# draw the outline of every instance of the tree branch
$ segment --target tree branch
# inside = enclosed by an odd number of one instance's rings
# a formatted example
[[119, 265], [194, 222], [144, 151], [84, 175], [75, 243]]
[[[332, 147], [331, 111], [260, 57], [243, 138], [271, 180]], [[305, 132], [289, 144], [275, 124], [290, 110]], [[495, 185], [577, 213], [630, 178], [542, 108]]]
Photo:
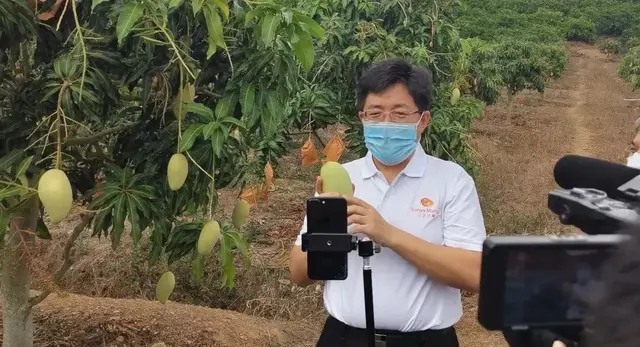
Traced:
[[[71, 257], [71, 251], [75, 243], [79, 236], [93, 220], [94, 213], [90, 213], [82, 216], [82, 220], [74, 227], [73, 231], [65, 245], [63, 253], [63, 263], [53, 276], [53, 286], [59, 286], [62, 279], [73, 263], [73, 259]], [[48, 295], [53, 291], [49, 288], [43, 291], [37, 296], [30, 298], [29, 303], [31, 307], [35, 306], [45, 300]]]
[[108, 135], [124, 131], [132, 128], [139, 123], [129, 123], [126, 124], [107, 129], [89, 136], [85, 137], [72, 138], [63, 143], [64, 148], [65, 147], [83, 145], [91, 144], [97, 142], [102, 138]]
[[222, 97], [222, 95], [215, 93], [203, 87], [199, 87], [195, 89], [197, 93], [201, 93], [217, 99], [223, 98]]

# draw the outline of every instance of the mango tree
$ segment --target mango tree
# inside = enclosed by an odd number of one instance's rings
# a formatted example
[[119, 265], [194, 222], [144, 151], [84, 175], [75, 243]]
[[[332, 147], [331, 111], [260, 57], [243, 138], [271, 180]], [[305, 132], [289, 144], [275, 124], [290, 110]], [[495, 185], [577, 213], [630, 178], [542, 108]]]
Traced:
[[[287, 113], [281, 111], [298, 89], [299, 71], [311, 69], [314, 53], [312, 41], [323, 36], [323, 30], [302, 10], [266, 2], [211, 0], [97, 0], [89, 1], [67, 0], [0, 0], [0, 229], [3, 252], [2, 278], [4, 347], [29, 347], [33, 345], [32, 307], [45, 299], [54, 288], [44, 288], [38, 295], [30, 295], [30, 262], [34, 261], [33, 248], [37, 239], [52, 239], [48, 227], [66, 218], [75, 203], [83, 218], [71, 233], [62, 255], [64, 262], [52, 278], [55, 286], [72, 264], [72, 245], [85, 229], [91, 229], [93, 235], [108, 238], [116, 248], [128, 232], [136, 247], [144, 237], [150, 239], [149, 265], [165, 259], [170, 263], [190, 255], [196, 279], [203, 274], [204, 256], [216, 248], [223, 271], [222, 284], [233, 287], [235, 272], [233, 257], [236, 249], [247, 258], [247, 243], [241, 231], [248, 205], [240, 201], [231, 221], [218, 213], [217, 190], [243, 184], [248, 173], [257, 172], [285, 152]], [[159, 301], [164, 302], [174, 286], [171, 275], [167, 273], [158, 289]], [[197, 215], [193, 221], [181, 217], [187, 212]]]
[[618, 75], [626, 81], [627, 81], [634, 91], [640, 89], [640, 46], [636, 46], [631, 48], [627, 54], [620, 60], [618, 67]]

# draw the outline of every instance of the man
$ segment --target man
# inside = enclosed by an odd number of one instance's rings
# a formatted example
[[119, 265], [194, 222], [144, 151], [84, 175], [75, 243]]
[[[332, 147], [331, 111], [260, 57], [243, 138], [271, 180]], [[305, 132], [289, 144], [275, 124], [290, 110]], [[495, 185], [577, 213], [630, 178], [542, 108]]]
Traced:
[[[417, 141], [429, 124], [433, 88], [430, 74], [422, 69], [416, 69], [403, 60], [387, 60], [374, 65], [360, 79], [357, 86], [357, 106], [364, 128], [365, 144], [370, 152], [363, 158], [344, 164], [354, 185], [354, 197], [347, 197], [350, 232], [367, 236], [383, 246], [382, 251], [371, 258], [375, 320], [378, 333], [379, 346], [420, 347], [424, 346], [455, 347], [459, 344], [453, 325], [460, 319], [462, 312], [460, 289], [477, 292], [479, 286], [482, 245], [486, 236], [483, 218], [474, 182], [460, 165], [427, 155]], [[316, 347], [366, 347], [365, 316], [361, 257], [354, 251], [348, 255], [349, 277], [344, 281], [326, 281], [324, 289], [324, 303], [329, 315]], [[302, 252], [300, 235], [290, 253], [290, 270], [293, 283], [304, 286], [313, 283], [307, 276], [306, 253]], [[322, 196], [322, 181], [318, 178], [315, 191]], [[305, 220], [300, 234], [307, 232]]]

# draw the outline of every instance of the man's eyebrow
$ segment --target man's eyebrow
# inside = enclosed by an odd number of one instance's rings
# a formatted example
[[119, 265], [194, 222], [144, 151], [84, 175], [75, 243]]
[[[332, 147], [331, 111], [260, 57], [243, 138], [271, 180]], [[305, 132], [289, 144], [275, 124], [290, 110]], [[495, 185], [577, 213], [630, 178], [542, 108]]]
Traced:
[[[409, 105], [402, 103], [398, 103], [400, 104], [395, 104], [391, 107], [394, 109], [399, 108], [408, 108], [409, 106]], [[381, 105], [373, 104], [369, 105], [368, 105], [367, 109], [373, 109], [371, 108], [380, 109], [385, 108]]]

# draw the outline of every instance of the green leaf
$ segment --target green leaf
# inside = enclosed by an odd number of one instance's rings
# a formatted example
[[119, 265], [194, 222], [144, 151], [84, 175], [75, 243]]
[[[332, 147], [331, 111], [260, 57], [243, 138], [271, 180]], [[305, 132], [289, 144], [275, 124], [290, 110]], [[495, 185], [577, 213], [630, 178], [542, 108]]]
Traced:
[[267, 94], [266, 102], [267, 106], [267, 107], [271, 114], [272, 118], [271, 120], [276, 122], [282, 117], [278, 116], [283, 112], [283, 108], [281, 103], [276, 92], [271, 92]]
[[225, 21], [228, 21], [229, 19], [230, 10], [228, 4], [226, 0], [212, 0], [213, 4], [215, 4], [220, 10], [222, 14]]
[[125, 195], [121, 195], [116, 202], [113, 211], [114, 220], [113, 221], [113, 227], [111, 233], [112, 248], [115, 249], [119, 246], [122, 234], [124, 230], [124, 225], [126, 217], [127, 211], [127, 200]]
[[92, 3], [91, 11], [93, 14], [93, 10], [100, 4], [104, 2], [110, 1], [108, 0], [93, 0]]
[[236, 125], [236, 126], [245, 130], [246, 130], [246, 125], [241, 121], [233, 117], [227, 117], [223, 119], [222, 118], [221, 123], [226, 124], [231, 124]]
[[195, 17], [201, 10], [203, 6], [205, 0], [192, 0], [193, 13]]
[[283, 11], [282, 14], [284, 21], [287, 25], [290, 24], [291, 24], [293, 17], [293, 11], [289, 9], [287, 9]]
[[223, 148], [224, 142], [226, 139], [226, 135], [224, 131], [220, 128], [217, 128], [213, 133], [211, 137], [211, 145], [214, 152], [219, 157]]
[[194, 113], [202, 116], [206, 118], [211, 121], [215, 120], [215, 116], [213, 110], [206, 106], [202, 104], [198, 103], [189, 103], [191, 104], [187, 104], [183, 107], [185, 108], [185, 112], [190, 113]]
[[245, 114], [249, 114], [253, 111], [255, 100], [255, 89], [250, 82], [242, 87], [241, 92], [241, 97], [240, 101], [243, 113]]
[[13, 165], [16, 162], [22, 158], [23, 154], [23, 150], [14, 150], [0, 159], [0, 170], [5, 170], [9, 171], [9, 170]]
[[250, 22], [255, 18], [259, 16], [265, 10], [262, 8], [256, 8], [246, 13], [245, 18], [245, 27], [249, 26]]
[[232, 249], [228, 238], [225, 231], [222, 233], [219, 244], [220, 244], [219, 254], [221, 269], [222, 267], [222, 283], [229, 288], [233, 288], [235, 277], [235, 267], [233, 262], [232, 253]]
[[42, 239], [50, 240], [53, 238], [52, 237], [47, 227], [42, 218], [39, 218], [37, 224], [36, 229], [36, 233], [38, 237]]
[[[29, 156], [22, 161], [18, 167], [18, 169], [16, 173], [16, 178], [18, 178], [26, 173], [27, 169], [29, 168], [34, 157], [35, 156]], [[24, 182], [21, 183], [25, 184]]]
[[129, 199], [129, 204], [134, 206], [138, 210], [142, 213], [145, 218], [152, 218], [151, 209], [152, 207], [148, 205], [148, 200], [141, 196], [138, 195], [139, 191], [135, 190], [130, 190], [128, 195]]
[[21, 186], [9, 186], [2, 189], [0, 189], [0, 201], [9, 197], [16, 196], [14, 195], [19, 195], [22, 191], [23, 187]]
[[204, 9], [204, 14], [206, 22], [208, 33], [208, 42], [207, 59], [211, 58], [212, 55], [215, 54], [217, 47], [225, 48], [225, 44], [223, 34], [223, 28], [222, 23], [220, 17], [218, 13], [212, 5], [207, 5]]
[[250, 265], [250, 260], [248, 248], [248, 244], [246, 240], [242, 235], [235, 231], [226, 231], [225, 235], [229, 236], [235, 246], [240, 252], [243, 257], [244, 262], [246, 267]]
[[171, 10], [171, 9], [180, 7], [183, 4], [184, 0], [170, 0], [168, 9]]
[[300, 35], [299, 40], [293, 44], [294, 49], [296, 57], [306, 71], [309, 71], [313, 65], [315, 54], [311, 36], [308, 34]]
[[182, 135], [182, 138], [180, 144], [179, 152], [189, 151], [194, 144], [198, 136], [201, 135], [202, 131], [205, 126], [204, 124], [193, 124], [186, 129]]
[[296, 11], [294, 18], [297, 22], [304, 23], [308, 33], [317, 38], [322, 38], [325, 34], [325, 30], [316, 22], [312, 19], [300, 12]]
[[19, 195], [22, 197], [27, 194], [29, 193], [29, 188], [28, 190], [29, 184], [28, 180], [25, 174], [23, 174], [17, 177], [18, 181], [19, 180], [23, 187]]
[[282, 19], [281, 15], [278, 14], [276, 15], [269, 13], [263, 19], [261, 28], [261, 32], [262, 40], [265, 46], [269, 46], [274, 39], [278, 28], [280, 26]]
[[221, 119], [226, 117], [230, 115], [237, 102], [236, 92], [229, 95], [218, 101], [215, 111], [215, 115], [216, 119]]
[[135, 25], [140, 19], [144, 13], [144, 6], [136, 2], [131, 2], [126, 4], [125, 4], [119, 16], [117, 21], [116, 28], [118, 43], [121, 46], [124, 40], [130, 33], [132, 29]]
[[129, 211], [128, 219], [131, 226], [131, 233], [133, 241], [134, 247], [137, 246], [142, 236], [142, 231], [140, 225], [140, 220], [136, 206], [137, 205], [132, 195], [127, 193], [128, 201], [128, 213]]
[[204, 140], [208, 140], [216, 129], [218, 128], [219, 124], [217, 121], [207, 124], [203, 129], [203, 132], [202, 130]]
[[7, 210], [1, 209], [0, 210], [0, 245], [4, 244], [4, 241], [7, 229], [9, 226], [10, 219], [11, 215]]
[[192, 275], [194, 279], [197, 283], [201, 283], [202, 278], [204, 274], [204, 258], [201, 256], [196, 252], [194, 252], [194, 254], [193, 259], [191, 263], [192, 267]]

